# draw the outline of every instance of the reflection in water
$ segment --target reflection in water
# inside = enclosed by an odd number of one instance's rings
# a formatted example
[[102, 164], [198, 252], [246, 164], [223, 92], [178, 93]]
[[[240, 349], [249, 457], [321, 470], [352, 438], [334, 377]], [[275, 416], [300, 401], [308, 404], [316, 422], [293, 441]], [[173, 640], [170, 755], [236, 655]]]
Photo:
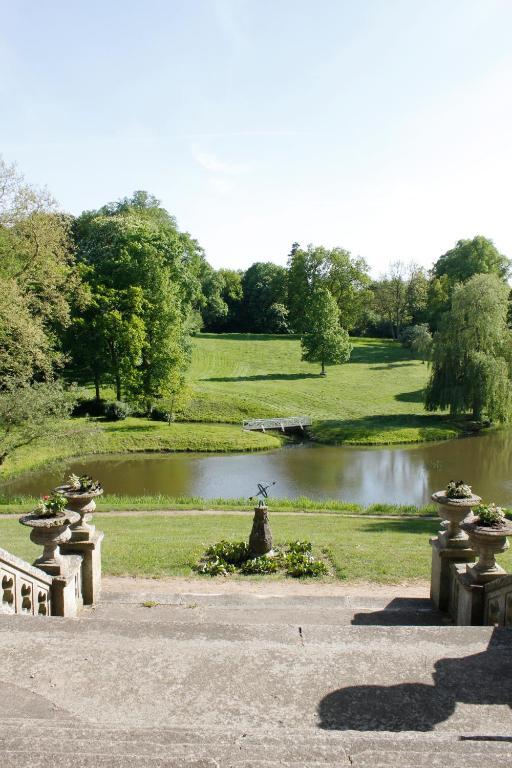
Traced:
[[109, 493], [127, 495], [160, 494], [172, 496], [247, 497], [255, 491], [257, 482], [277, 480], [272, 495], [282, 497], [307, 496], [316, 499], [337, 498], [366, 505], [378, 502], [422, 505], [429, 501], [432, 490], [445, 486], [448, 480], [462, 478], [472, 483], [476, 491], [486, 499], [512, 505], [511, 461], [512, 457], [512, 430], [504, 430], [482, 436], [440, 443], [391, 448], [364, 448], [294, 445], [275, 452], [237, 455], [177, 454], [132, 454], [120, 456], [90, 457], [80, 461], [71, 461], [54, 469], [30, 474], [4, 485], [1, 490], [5, 494], [39, 494], [58, 484], [68, 472], [87, 473], [100, 479]]

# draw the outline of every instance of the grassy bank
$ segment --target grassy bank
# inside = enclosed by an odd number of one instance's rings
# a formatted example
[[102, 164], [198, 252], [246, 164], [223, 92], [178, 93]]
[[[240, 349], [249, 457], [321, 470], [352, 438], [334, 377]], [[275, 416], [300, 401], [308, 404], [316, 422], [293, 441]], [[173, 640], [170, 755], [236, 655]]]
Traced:
[[238, 452], [277, 449], [283, 444], [280, 435], [256, 432], [245, 432], [238, 426], [232, 424], [166, 423], [131, 417], [123, 421], [115, 422], [81, 419], [74, 420], [81, 429], [81, 436], [56, 441], [45, 439], [20, 448], [2, 466], [2, 479], [7, 479], [27, 471], [37, 469], [55, 462], [86, 454], [106, 454], [130, 452]]
[[442, 415], [426, 415], [423, 409], [422, 393], [427, 381], [428, 370], [426, 365], [412, 358], [410, 352], [396, 342], [383, 339], [352, 339], [354, 347], [349, 364], [328, 367], [327, 378], [319, 377], [319, 365], [301, 361], [300, 341], [294, 337], [227, 335], [203, 335], [194, 339], [194, 352], [190, 374], [193, 395], [180, 417], [190, 420], [240, 422], [245, 418], [299, 415], [307, 415], [313, 418], [312, 437], [320, 442], [358, 444], [390, 444], [444, 439], [457, 436], [461, 429]]
[[[97, 513], [116, 511], [145, 511], [190, 510], [251, 511], [251, 503], [245, 498], [225, 498], [207, 499], [200, 497], [141, 496], [137, 497], [106, 495], [97, 500]], [[304, 497], [290, 499], [273, 498], [270, 503], [272, 515], [289, 512], [298, 513], [304, 512], [317, 514], [334, 513], [341, 515], [380, 516], [435, 517], [438, 511], [434, 505], [419, 507], [411, 505], [404, 505], [377, 503], [365, 507], [359, 504], [333, 500], [315, 500]], [[32, 510], [38, 500], [34, 497], [20, 497], [10, 500], [0, 497], [0, 514], [20, 514]]]
[[[275, 543], [284, 543], [291, 540], [306, 539], [313, 543], [316, 551], [327, 553], [337, 579], [356, 580], [360, 579], [384, 583], [395, 583], [411, 579], [427, 579], [430, 575], [430, 549], [427, 539], [438, 529], [438, 522], [432, 520], [347, 518], [342, 516], [327, 516], [314, 513], [300, 517], [283, 514], [270, 517]], [[190, 576], [194, 574], [192, 568], [206, 547], [222, 539], [245, 540], [249, 535], [250, 521], [247, 517], [211, 515], [201, 516], [151, 517], [105, 517], [95, 520], [105, 532], [103, 555], [103, 569], [105, 574], [147, 577]], [[23, 558], [32, 561], [41, 551], [29, 541], [28, 532], [13, 519], [0, 519], [0, 538], [3, 547]], [[512, 555], [506, 552], [498, 561], [507, 569], [512, 568]]]
[[[146, 451], [199, 451], [224, 452], [251, 451], [278, 448], [282, 443], [279, 433], [267, 434], [242, 431], [240, 422], [249, 417], [305, 415], [314, 419], [310, 434], [313, 440], [324, 443], [370, 445], [408, 443], [452, 438], [462, 433], [461, 428], [442, 415], [428, 415], [423, 411], [422, 392], [427, 380], [427, 368], [398, 343], [381, 339], [353, 339], [354, 347], [349, 364], [329, 367], [327, 378], [319, 377], [319, 365], [301, 361], [300, 342], [296, 338], [261, 335], [203, 335], [193, 339], [193, 354], [189, 377], [189, 399], [178, 416], [179, 421], [170, 425], [141, 418], [129, 418], [121, 422], [108, 422], [83, 418], [73, 420], [83, 435], [69, 439], [46, 439], [21, 448], [8, 458], [2, 468], [2, 477], [6, 479], [53, 462], [86, 454]], [[107, 390], [103, 394], [109, 398], [113, 394]]]

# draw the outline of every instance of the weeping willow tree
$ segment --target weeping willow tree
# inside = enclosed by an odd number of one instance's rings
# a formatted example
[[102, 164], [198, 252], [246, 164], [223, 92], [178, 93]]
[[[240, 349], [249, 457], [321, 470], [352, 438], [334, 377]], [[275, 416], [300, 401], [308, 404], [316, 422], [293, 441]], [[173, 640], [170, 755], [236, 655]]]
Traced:
[[475, 420], [480, 421], [485, 416], [492, 421], [508, 422], [512, 415], [512, 333], [507, 325], [509, 287], [494, 274], [477, 274], [464, 284], [455, 287], [450, 310], [444, 314], [439, 332], [434, 335], [431, 376], [426, 390], [425, 405], [427, 410], [431, 411], [448, 409], [453, 416], [471, 413]]

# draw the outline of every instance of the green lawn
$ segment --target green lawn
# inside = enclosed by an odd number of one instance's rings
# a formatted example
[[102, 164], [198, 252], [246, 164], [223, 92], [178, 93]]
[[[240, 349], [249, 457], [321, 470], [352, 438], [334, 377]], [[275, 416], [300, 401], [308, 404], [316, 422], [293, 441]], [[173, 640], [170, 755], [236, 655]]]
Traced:
[[[301, 517], [283, 514], [270, 517], [275, 543], [301, 539], [311, 540], [317, 552], [327, 551], [337, 578], [349, 580], [366, 580], [384, 583], [395, 583], [412, 579], [429, 579], [431, 552], [427, 539], [439, 528], [438, 522], [430, 520], [380, 519], [348, 518], [313, 514]], [[152, 516], [96, 518], [96, 524], [106, 533], [103, 551], [103, 570], [105, 574], [153, 577], [176, 576], [189, 576], [193, 574], [192, 567], [207, 546], [224, 538], [238, 540], [247, 539], [251, 523], [250, 517], [216, 515], [212, 516], [196, 516], [156, 517]], [[29, 531], [18, 524], [17, 520], [0, 519], [0, 540], [3, 547], [23, 558], [32, 561], [41, 551], [29, 541]], [[507, 553], [498, 559], [505, 568], [512, 568], [512, 555]]]
[[190, 374], [193, 396], [181, 415], [185, 420], [239, 422], [248, 417], [307, 415], [315, 419], [311, 435], [320, 442], [360, 444], [384, 444], [441, 439], [457, 436], [459, 430], [442, 415], [426, 415], [423, 408], [422, 391], [427, 381], [428, 367], [412, 358], [410, 352], [396, 342], [382, 339], [353, 339], [354, 347], [349, 364], [328, 367], [328, 377], [319, 377], [319, 365], [301, 361], [300, 342], [296, 338], [262, 335], [243, 335], [237, 334], [205, 335], [194, 338], [194, 352]]
[[[436, 530], [436, 522], [430, 521], [345, 519], [312, 514], [299, 518], [283, 514], [272, 518], [271, 522], [275, 542], [284, 542], [298, 538], [311, 540], [317, 549], [327, 548], [338, 578], [349, 579], [366, 579], [382, 582], [389, 582], [428, 577], [430, 564], [430, 550], [427, 537]], [[96, 522], [106, 534], [103, 551], [103, 569], [105, 574], [153, 577], [193, 575], [192, 567], [207, 546], [224, 538], [241, 540], [248, 538], [251, 522], [250, 517], [220, 516], [194, 517], [122, 517], [96, 518]], [[28, 530], [19, 525], [16, 520], [2, 519], [0, 523], [0, 539], [4, 548], [31, 562], [41, 550], [30, 542]]]
[[74, 420], [84, 429], [81, 436], [57, 440], [41, 440], [19, 449], [7, 459], [2, 468], [2, 477], [6, 479], [22, 472], [39, 468], [56, 461], [87, 454], [102, 454], [126, 452], [152, 452], [167, 451], [214, 452], [253, 451], [279, 448], [283, 443], [279, 435], [255, 432], [244, 432], [240, 427], [233, 424], [193, 423], [168, 423], [130, 417], [123, 421], [115, 422], [81, 418]]
[[[263, 335], [204, 335], [193, 338], [193, 354], [189, 377], [189, 398], [176, 423], [170, 424], [132, 417], [120, 422], [107, 422], [82, 418], [74, 421], [83, 429], [83, 435], [69, 439], [39, 441], [18, 450], [2, 465], [2, 477], [7, 478], [52, 462], [85, 454], [145, 451], [249, 451], [276, 448], [283, 444], [280, 435], [241, 431], [241, 422], [248, 417], [307, 415], [314, 420], [310, 435], [318, 442], [377, 445], [453, 438], [462, 430], [444, 415], [428, 415], [423, 411], [422, 394], [428, 375], [427, 366], [411, 358], [411, 354], [398, 343], [381, 339], [353, 339], [354, 347], [349, 364], [329, 367], [327, 378], [319, 377], [319, 365], [301, 362], [300, 343], [297, 338]], [[111, 397], [107, 389], [103, 394]]]

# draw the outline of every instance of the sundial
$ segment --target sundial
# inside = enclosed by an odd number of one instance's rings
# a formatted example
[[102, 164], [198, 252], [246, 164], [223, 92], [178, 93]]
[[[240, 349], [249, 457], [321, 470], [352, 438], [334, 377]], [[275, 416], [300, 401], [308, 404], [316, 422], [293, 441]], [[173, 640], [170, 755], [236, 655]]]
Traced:
[[273, 481], [265, 485], [261, 483], [257, 483], [258, 492], [249, 498], [250, 501], [259, 497], [261, 497], [259, 500], [259, 506], [265, 506], [265, 501], [268, 497], [268, 489], [275, 485], [277, 481]]

